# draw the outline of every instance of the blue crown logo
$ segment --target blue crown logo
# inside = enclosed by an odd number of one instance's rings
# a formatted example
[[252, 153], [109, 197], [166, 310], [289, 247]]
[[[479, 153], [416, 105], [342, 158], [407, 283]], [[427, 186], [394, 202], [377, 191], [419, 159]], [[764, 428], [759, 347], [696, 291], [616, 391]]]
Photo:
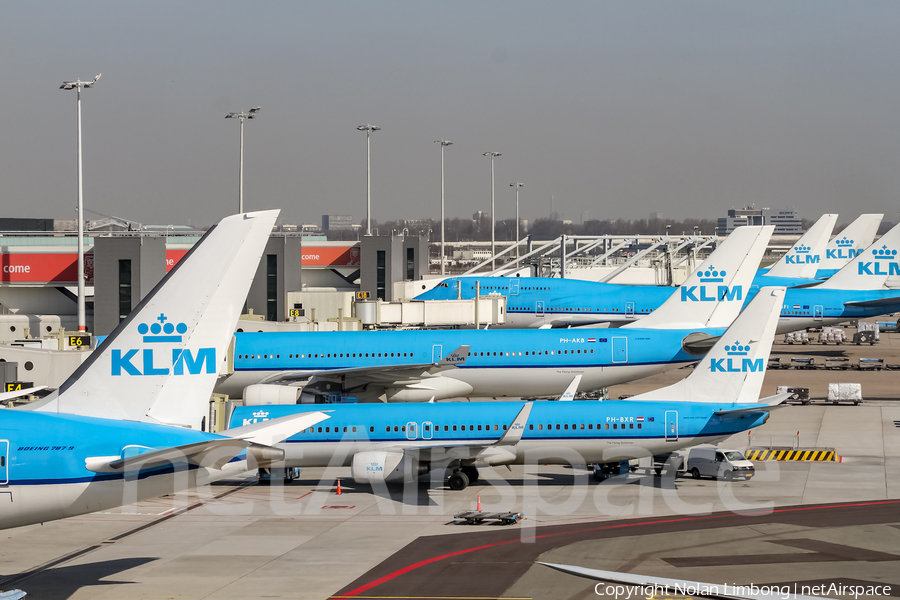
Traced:
[[159, 322], [148, 325], [144, 323], [139, 324], [137, 328], [139, 334], [142, 334], [144, 343], [178, 343], [182, 342], [182, 336], [188, 329], [186, 323], [181, 323], [175, 324], [168, 322], [168, 318], [163, 314], [155, 319]]
[[732, 345], [726, 345], [725, 348], [727, 355], [732, 356], [746, 356], [750, 349], [750, 345], [741, 345], [740, 342], [736, 342]]
[[715, 267], [711, 266], [707, 269], [699, 272], [701, 282], [724, 282], [724, 276], [727, 274], [725, 270], [720, 271], [716, 270]]
[[892, 260], [896, 258], [897, 254], [897, 250], [893, 250], [889, 249], [885, 244], [879, 249], [873, 249], [872, 252], [876, 260]]
[[796, 253], [801, 254], [799, 253], [808, 254], [811, 250], [810, 246], [804, 245], [806, 244], [801, 244], [795, 248]]
[[252, 416], [255, 418], [264, 418], [268, 417], [269, 413], [269, 412], [262, 410], [254, 412], [253, 411]]
[[853, 246], [854, 242], [854, 240], [849, 240], [846, 236], [842, 238], [835, 241], [836, 245], [840, 247], [844, 247], [848, 248]]

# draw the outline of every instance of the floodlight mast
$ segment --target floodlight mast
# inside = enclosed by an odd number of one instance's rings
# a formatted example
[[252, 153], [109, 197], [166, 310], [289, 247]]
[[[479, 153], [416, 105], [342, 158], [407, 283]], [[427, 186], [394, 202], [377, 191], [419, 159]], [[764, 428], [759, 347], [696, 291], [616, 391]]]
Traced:
[[64, 82], [59, 89], [68, 90], [76, 89], [77, 95], [77, 161], [78, 183], [77, 226], [78, 235], [77, 282], [78, 297], [77, 302], [77, 309], [78, 329], [80, 333], [86, 332], [85, 299], [84, 254], [83, 188], [82, 138], [81, 111], [81, 90], [91, 88], [98, 81], [102, 74], [98, 74], [92, 81], [85, 82], [80, 80]]
[[444, 245], [445, 241], [444, 237], [445, 227], [445, 212], [444, 195], [445, 191], [444, 184], [444, 148], [452, 144], [452, 142], [444, 140], [437, 140], [433, 142], [441, 144], [441, 232], [440, 255], [441, 275], [445, 275], [445, 254]]
[[491, 252], [492, 256], [491, 267], [493, 271], [495, 268], [495, 258], [496, 254], [495, 247], [495, 192], [494, 161], [495, 158], [501, 156], [501, 153], [492, 151], [482, 153], [485, 156], [489, 156], [491, 159]]
[[519, 257], [519, 253], [518, 242], [520, 234], [519, 231], [519, 192], [521, 188], [525, 186], [525, 184], [520, 182], [515, 182], [510, 184], [510, 187], [515, 187], [516, 199], [516, 232], [515, 239], [517, 243], [516, 246], [515, 258], [518, 259]]
[[243, 124], [245, 119], [252, 119], [256, 117], [261, 108], [261, 107], [250, 108], [249, 112], [229, 113], [225, 118], [235, 118], [239, 119], [240, 125], [240, 155], [239, 178], [239, 199], [238, 212], [239, 214], [244, 212], [243, 207], [243, 141], [244, 137], [243, 132]]
[[371, 236], [371, 182], [370, 143], [370, 136], [371, 132], [381, 130], [381, 128], [376, 126], [367, 125], [356, 126], [358, 130], [366, 132], [367, 148], [367, 212], [366, 235]]

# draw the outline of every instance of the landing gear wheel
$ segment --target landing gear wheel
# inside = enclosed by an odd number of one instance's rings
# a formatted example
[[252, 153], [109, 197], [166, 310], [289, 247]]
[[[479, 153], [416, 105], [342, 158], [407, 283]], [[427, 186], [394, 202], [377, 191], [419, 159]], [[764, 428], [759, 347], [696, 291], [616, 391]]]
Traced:
[[476, 483], [479, 479], [479, 472], [477, 468], [473, 466], [464, 466], [460, 468], [460, 471], [466, 475], [469, 483]]
[[465, 489], [469, 484], [469, 478], [464, 472], [460, 471], [451, 475], [448, 482], [450, 489], [458, 491]]
[[692, 477], [695, 479], [699, 480], [701, 476], [700, 477], [700, 472], [698, 468], [694, 467], [691, 471]]

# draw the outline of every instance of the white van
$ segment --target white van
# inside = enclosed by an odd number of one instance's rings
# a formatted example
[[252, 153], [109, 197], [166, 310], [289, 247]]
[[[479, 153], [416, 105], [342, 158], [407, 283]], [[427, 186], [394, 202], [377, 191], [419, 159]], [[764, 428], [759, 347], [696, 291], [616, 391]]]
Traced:
[[721, 450], [714, 448], [692, 448], [688, 456], [687, 469], [692, 475], [694, 479], [698, 479], [702, 476], [708, 476], [714, 479], [722, 478], [727, 481], [741, 477], [749, 479], [756, 473], [753, 464], [738, 450]]

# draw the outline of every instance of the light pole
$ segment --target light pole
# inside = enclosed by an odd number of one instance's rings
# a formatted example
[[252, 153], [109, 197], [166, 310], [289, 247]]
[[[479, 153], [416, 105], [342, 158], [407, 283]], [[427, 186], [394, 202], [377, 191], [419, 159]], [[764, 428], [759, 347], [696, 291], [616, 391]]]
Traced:
[[515, 258], [518, 259], [518, 238], [520, 234], [519, 229], [519, 192], [521, 188], [525, 186], [525, 184], [520, 182], [510, 183], [510, 186], [515, 188], [516, 198], [516, 233], [515, 237], [516, 245]]
[[77, 93], [77, 159], [78, 181], [77, 228], [78, 234], [77, 283], [78, 297], [77, 308], [78, 328], [79, 332], [86, 332], [85, 301], [84, 253], [83, 189], [82, 162], [81, 90], [91, 88], [99, 79], [102, 74], [98, 74], [92, 81], [85, 82], [80, 80], [64, 82], [59, 89], [68, 90], [76, 89]]
[[452, 142], [444, 140], [437, 140], [433, 142], [441, 144], [441, 230], [440, 260], [441, 268], [441, 275], [445, 275], [444, 246], [444, 233], [445, 229], [444, 225], [445, 217], [445, 212], [444, 197], [445, 193], [444, 180], [444, 148], [452, 144]]
[[382, 128], [376, 126], [367, 125], [357, 127], [358, 130], [366, 132], [367, 148], [367, 226], [366, 224], [367, 231], [366, 235], [371, 236], [371, 202], [370, 151], [370, 136], [371, 132], [380, 130]]
[[501, 153], [492, 151], [482, 153], [485, 156], [489, 156], [491, 159], [491, 221], [492, 225], [491, 230], [491, 236], [492, 270], [495, 269], [495, 258], [496, 253], [495, 248], [495, 206], [494, 163], [494, 158], [501, 156]]
[[256, 107], [249, 110], [248, 112], [230, 113], [225, 117], [226, 119], [233, 118], [239, 119], [240, 125], [240, 156], [239, 179], [239, 213], [244, 213], [243, 206], [243, 124], [245, 119], [252, 119], [256, 117], [261, 108], [262, 107]]

